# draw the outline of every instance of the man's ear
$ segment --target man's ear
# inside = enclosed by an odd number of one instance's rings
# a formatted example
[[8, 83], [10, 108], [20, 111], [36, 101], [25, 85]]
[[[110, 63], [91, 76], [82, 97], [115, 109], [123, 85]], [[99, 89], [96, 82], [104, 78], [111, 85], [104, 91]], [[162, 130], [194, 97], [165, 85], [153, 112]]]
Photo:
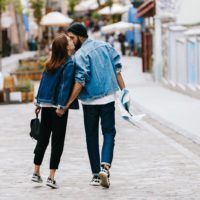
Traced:
[[84, 37], [80, 36], [78, 36], [78, 37], [81, 42], [82, 44], [85, 39]]

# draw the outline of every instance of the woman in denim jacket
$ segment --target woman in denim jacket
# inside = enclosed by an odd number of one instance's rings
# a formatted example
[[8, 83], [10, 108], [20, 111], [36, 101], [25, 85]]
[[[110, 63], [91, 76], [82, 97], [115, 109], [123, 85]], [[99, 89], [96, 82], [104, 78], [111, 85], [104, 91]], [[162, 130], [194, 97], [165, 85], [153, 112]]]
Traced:
[[[61, 117], [57, 115], [62, 109], [64, 109], [70, 95], [74, 82], [74, 76], [75, 70], [73, 62], [70, 56], [74, 50], [74, 45], [70, 38], [65, 35], [66, 34], [61, 34], [53, 41], [52, 46], [52, 53], [50, 57], [45, 64], [45, 70], [43, 73], [38, 92], [36, 99], [36, 107], [35, 111], [37, 115], [41, 111], [41, 126], [40, 135], [35, 148], [34, 153], [35, 154], [34, 161], [35, 167], [32, 179], [32, 181], [40, 183], [43, 181], [40, 175], [40, 167], [51, 135], [51, 148], [50, 169], [50, 173], [46, 185], [54, 188], [58, 187], [54, 178], [56, 170], [57, 170], [63, 150], [67, 122], [68, 116], [68, 111]], [[78, 102], [79, 101], [75, 100], [71, 108], [78, 109]]]

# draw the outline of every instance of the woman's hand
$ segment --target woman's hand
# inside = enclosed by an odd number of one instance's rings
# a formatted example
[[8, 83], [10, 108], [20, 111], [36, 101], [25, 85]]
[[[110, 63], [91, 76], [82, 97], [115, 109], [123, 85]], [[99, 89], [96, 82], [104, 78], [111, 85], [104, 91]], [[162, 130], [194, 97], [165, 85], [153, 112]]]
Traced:
[[37, 106], [35, 109], [35, 114], [38, 115], [40, 113], [41, 107]]
[[61, 117], [65, 114], [66, 110], [64, 109], [58, 109], [57, 107], [56, 112], [56, 114], [60, 117]]

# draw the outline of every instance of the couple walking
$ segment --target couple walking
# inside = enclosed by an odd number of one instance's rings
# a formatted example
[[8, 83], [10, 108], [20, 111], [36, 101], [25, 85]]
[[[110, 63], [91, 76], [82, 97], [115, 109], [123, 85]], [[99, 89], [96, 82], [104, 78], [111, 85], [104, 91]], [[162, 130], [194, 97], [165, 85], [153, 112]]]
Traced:
[[[41, 132], [34, 151], [34, 171], [32, 181], [41, 183], [42, 179], [40, 173], [40, 167], [51, 135], [51, 147], [50, 170], [49, 176], [47, 180], [46, 185], [54, 188], [58, 188], [55, 178], [55, 173], [58, 168], [63, 150], [67, 122], [69, 109], [78, 109], [78, 102], [77, 97], [81, 101], [83, 108], [87, 148], [91, 169], [93, 176], [90, 184], [96, 186], [101, 185], [109, 189], [110, 183], [110, 170], [113, 158], [116, 131], [115, 126], [115, 95], [118, 89], [125, 90], [125, 85], [120, 72], [122, 67], [120, 61], [120, 57], [116, 50], [107, 43], [90, 39], [89, 40], [86, 28], [80, 23], [74, 23], [68, 29], [67, 35], [63, 34], [59, 35], [52, 43], [52, 54], [46, 63], [36, 99], [36, 107], [35, 111], [38, 115], [41, 109]], [[100, 157], [99, 146], [99, 122], [101, 119], [101, 127], [103, 135], [103, 144]], [[74, 50], [77, 52], [72, 56]]]

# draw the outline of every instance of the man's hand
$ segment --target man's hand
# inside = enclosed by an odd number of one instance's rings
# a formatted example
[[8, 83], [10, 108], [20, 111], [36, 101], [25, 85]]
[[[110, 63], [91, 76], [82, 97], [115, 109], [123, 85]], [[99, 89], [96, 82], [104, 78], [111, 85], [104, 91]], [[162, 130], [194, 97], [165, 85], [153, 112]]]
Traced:
[[56, 114], [60, 117], [61, 117], [65, 114], [66, 110], [67, 109], [59, 109], [57, 107], [56, 111]]

